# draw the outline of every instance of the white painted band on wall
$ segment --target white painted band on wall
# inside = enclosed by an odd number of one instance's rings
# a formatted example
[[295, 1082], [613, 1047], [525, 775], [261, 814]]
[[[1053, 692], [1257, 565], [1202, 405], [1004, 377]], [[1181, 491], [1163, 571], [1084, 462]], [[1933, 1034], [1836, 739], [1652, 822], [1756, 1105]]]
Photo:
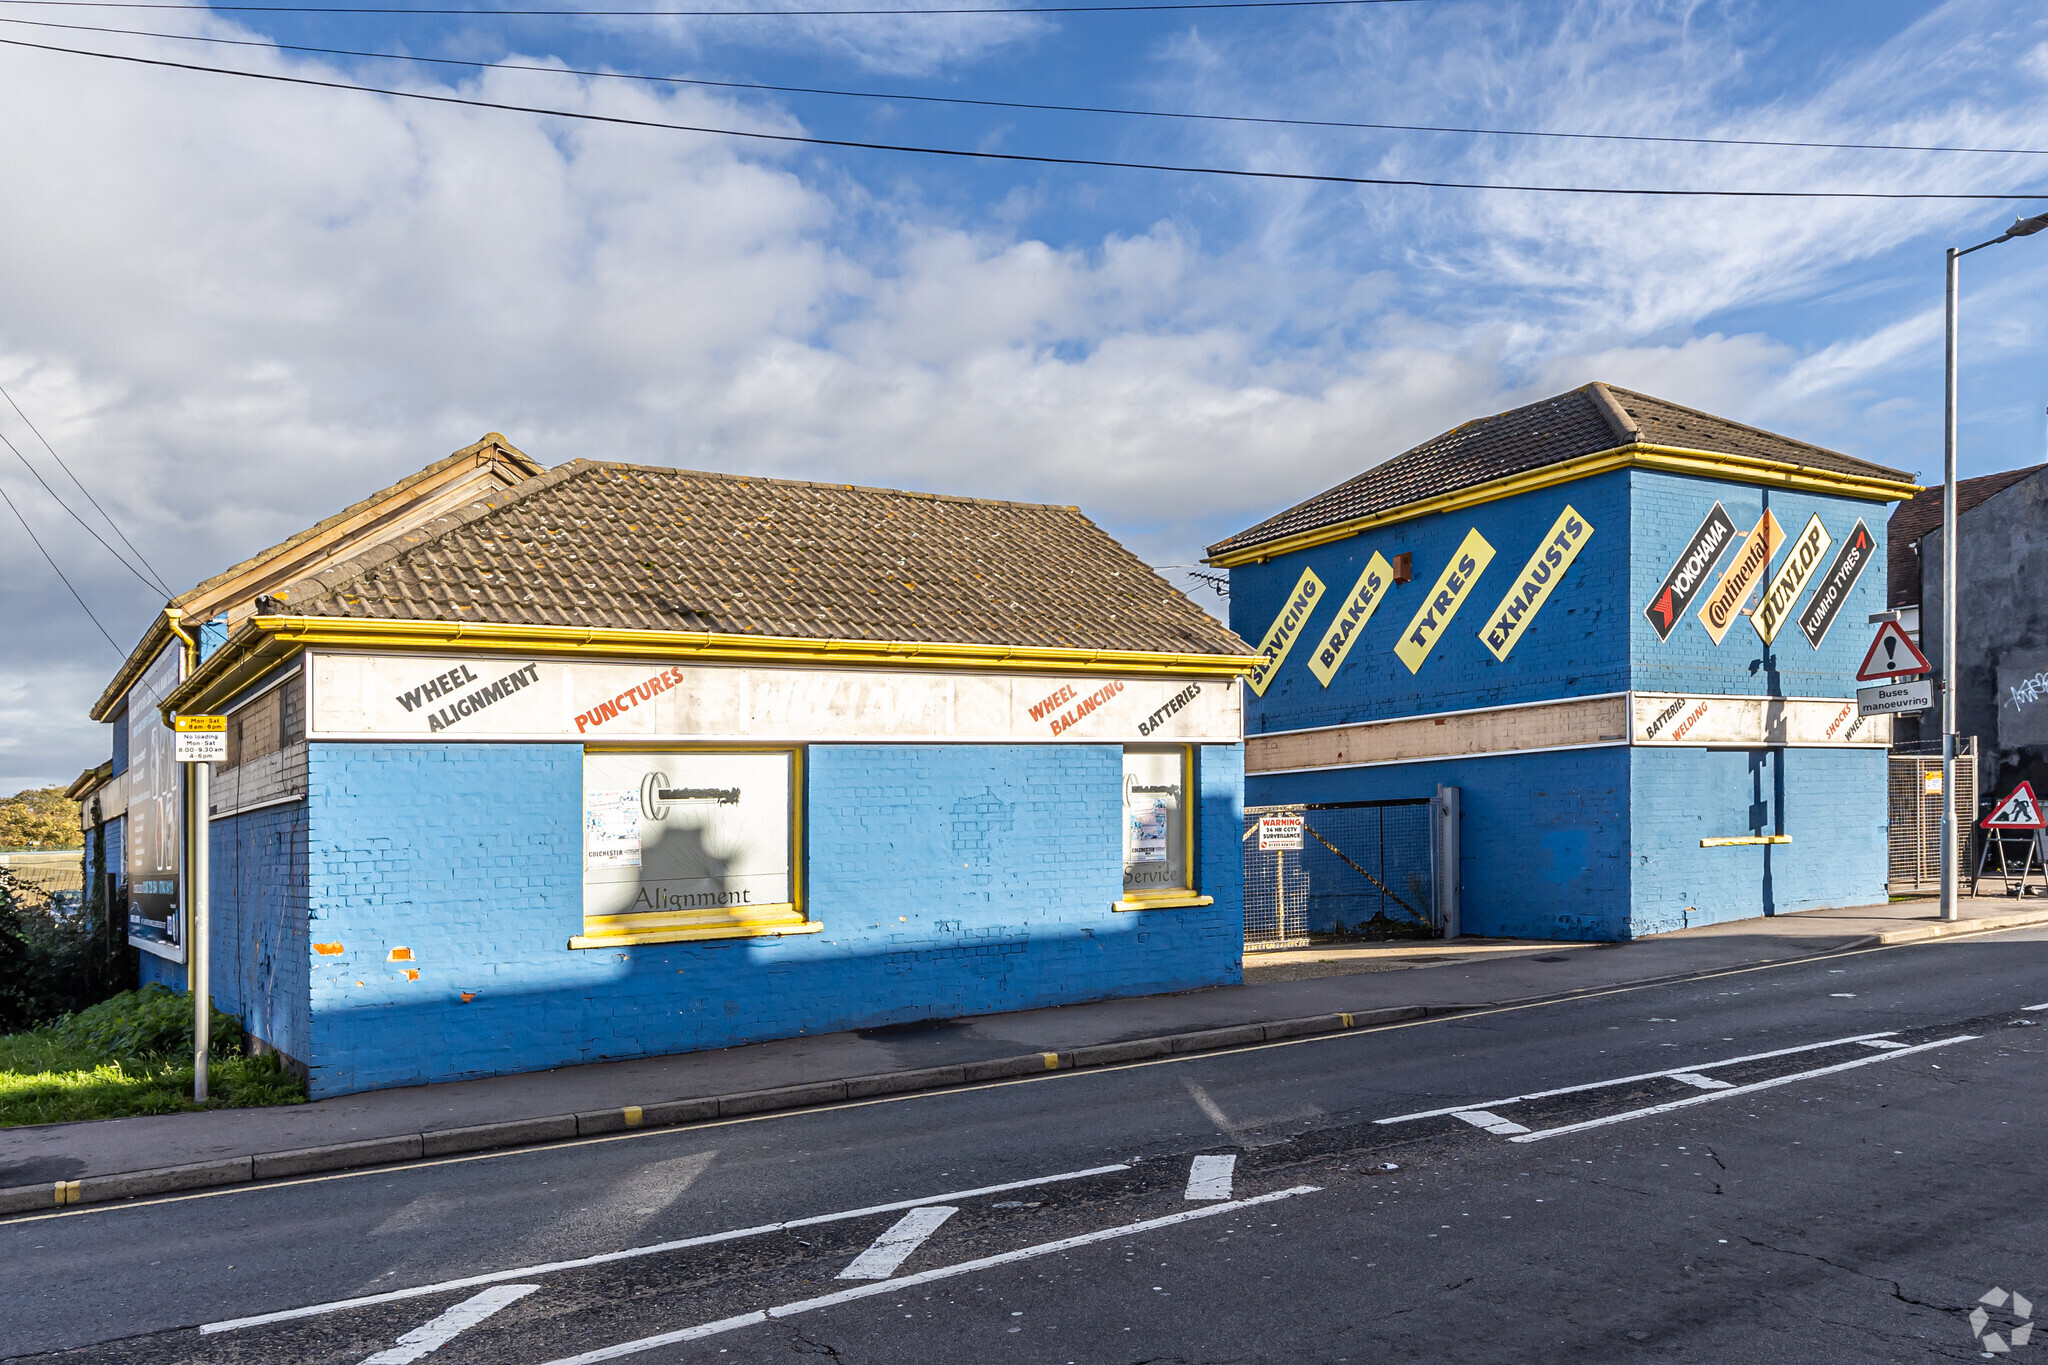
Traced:
[[380, 654], [313, 651], [308, 669], [307, 732], [312, 740], [363, 739], [649, 742], [700, 740], [784, 743], [826, 742], [1063, 743], [1187, 742], [1235, 744], [1242, 738], [1241, 689], [1237, 680], [962, 673], [898, 670], [572, 661], [450, 654]]

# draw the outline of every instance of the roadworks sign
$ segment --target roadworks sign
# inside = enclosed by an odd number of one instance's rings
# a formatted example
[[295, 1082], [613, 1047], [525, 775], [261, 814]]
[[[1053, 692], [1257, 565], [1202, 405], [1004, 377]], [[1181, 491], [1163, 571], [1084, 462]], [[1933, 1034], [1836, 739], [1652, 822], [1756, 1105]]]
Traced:
[[1881, 623], [1856, 677], [1857, 681], [1870, 682], [1930, 672], [1933, 666], [1896, 621], [1887, 620]]
[[2048, 825], [2029, 782], [2022, 781], [1989, 816], [1981, 822], [1983, 827], [1989, 829], [2042, 829]]

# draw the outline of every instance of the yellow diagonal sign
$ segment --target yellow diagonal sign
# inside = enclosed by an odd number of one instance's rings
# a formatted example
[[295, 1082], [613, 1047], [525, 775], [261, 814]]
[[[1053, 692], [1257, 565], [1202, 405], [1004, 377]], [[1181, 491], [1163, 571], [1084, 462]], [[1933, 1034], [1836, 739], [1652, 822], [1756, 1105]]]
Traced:
[[1504, 661], [1531, 624], [1594, 530], [1574, 508], [1567, 504], [1478, 635], [1497, 659]]
[[1339, 606], [1336, 620], [1324, 635], [1308, 665], [1324, 687], [1328, 687], [1354, 644], [1382, 600], [1392, 579], [1392, 567], [1383, 555], [1376, 551], [1359, 577], [1350, 594]]
[[1493, 557], [1494, 549], [1475, 528], [1469, 531], [1404, 630], [1395, 652], [1413, 674], [1417, 671], [1442, 635]]
[[1258, 646], [1261, 661], [1246, 681], [1255, 694], [1262, 696], [1304, 630], [1307, 622], [1324, 593], [1324, 585], [1311, 569], [1305, 569], [1295, 587]]
[[1766, 567], [1783, 541], [1783, 530], [1770, 510], [1766, 508], [1753, 529], [1734, 553], [1728, 567], [1697, 615], [1716, 645], [1720, 645], [1739, 614], [1742, 603], [1763, 578]]
[[1791, 610], [1820, 566], [1821, 557], [1833, 542], [1817, 513], [1812, 515], [1797, 539], [1787, 549], [1786, 558], [1771, 580], [1751, 621], [1764, 644], [1770, 645], [1786, 620], [1790, 619]]

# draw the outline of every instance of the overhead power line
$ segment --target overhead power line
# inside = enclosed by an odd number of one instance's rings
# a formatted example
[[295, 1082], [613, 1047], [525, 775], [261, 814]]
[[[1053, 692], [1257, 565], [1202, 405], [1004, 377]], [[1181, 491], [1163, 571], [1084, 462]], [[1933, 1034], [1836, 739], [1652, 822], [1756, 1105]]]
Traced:
[[0, 433], [0, 444], [4, 444], [51, 498], [126, 569], [153, 592], [164, 591], [166, 596], [171, 595], [157, 582], [153, 582], [116, 550], [59, 495], [54, 490], [35, 467], [4, 433]]
[[489, 9], [390, 7], [338, 7], [165, 3], [160, 0], [3, 0], [7, 4], [45, 7], [317, 15], [451, 16], [477, 18], [562, 17], [678, 17], [701, 18], [814, 17], [882, 17], [928, 15], [1063, 14], [1336, 8], [1389, 4], [1426, 4], [1437, 0], [1164, 0], [1160, 2], [1090, 5], [1007, 5], [883, 8], [742, 9]]
[[1649, 187], [1602, 187], [1450, 181], [1251, 169], [938, 147], [725, 128], [569, 110], [213, 66], [0, 38], [1, 45], [145, 66], [235, 77], [279, 84], [362, 93], [452, 106], [513, 112], [585, 122], [769, 142], [991, 162], [1150, 171], [1256, 180], [1340, 185], [1640, 197], [2002, 202], [2048, 199], [2048, 190], [1996, 193], [1889, 191], [1708, 189]]
[[2048, 149], [1864, 143], [1578, 132], [1312, 119], [1012, 101], [914, 93], [865, 91], [585, 69], [535, 63], [493, 62], [145, 30], [0, 17], [0, 23], [39, 28], [254, 48], [264, 50], [404, 62], [425, 65], [512, 71], [670, 85], [910, 103], [926, 103], [1026, 111], [1317, 128], [1646, 143], [1835, 150], [2031, 155], [2048, 155]]
[[116, 521], [97, 500], [6, 389], [0, 385], [0, 398], [4, 398], [52, 458], [105, 521], [109, 527], [148, 572], [153, 582], [148, 584], [169, 597], [174, 595], [162, 577], [121, 529]]
[[120, 647], [89, 607], [38, 537], [23, 514], [7, 493], [4, 486], [0, 486], [0, 501], [5, 501], [35, 546], [80, 607], [118, 655], [122, 653]]

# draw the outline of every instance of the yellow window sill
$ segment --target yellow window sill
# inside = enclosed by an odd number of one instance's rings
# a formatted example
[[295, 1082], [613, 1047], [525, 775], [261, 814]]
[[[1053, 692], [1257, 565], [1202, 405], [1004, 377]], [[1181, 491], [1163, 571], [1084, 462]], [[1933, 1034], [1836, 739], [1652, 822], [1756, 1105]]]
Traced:
[[1214, 903], [1214, 897], [1190, 893], [1176, 894], [1118, 900], [1112, 903], [1112, 911], [1123, 912], [1208, 906]]
[[1748, 836], [1709, 837], [1700, 839], [1700, 847], [1714, 847], [1789, 844], [1793, 842], [1791, 835], [1777, 835], [1759, 836]]
[[651, 927], [646, 929], [574, 936], [567, 942], [570, 949], [598, 949], [647, 944], [804, 935], [822, 932], [822, 922], [808, 921], [788, 924], [749, 924], [739, 923], [708, 925]]

